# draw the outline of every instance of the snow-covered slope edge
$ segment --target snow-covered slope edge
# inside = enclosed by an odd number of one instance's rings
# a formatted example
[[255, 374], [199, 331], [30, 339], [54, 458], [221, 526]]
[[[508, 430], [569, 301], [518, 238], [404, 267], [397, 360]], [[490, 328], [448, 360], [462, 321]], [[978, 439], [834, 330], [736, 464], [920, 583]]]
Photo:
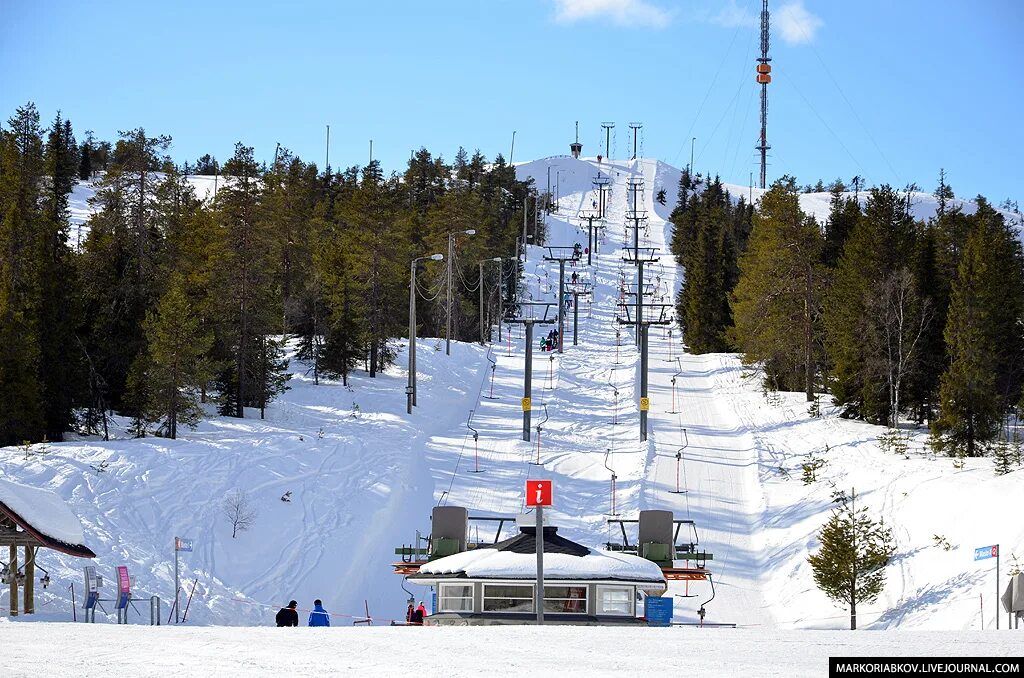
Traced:
[[[86, 543], [98, 554], [93, 564], [111, 582], [116, 565], [127, 564], [135, 580], [136, 597], [160, 594], [167, 612], [173, 590], [173, 536], [193, 538], [195, 552], [181, 554], [183, 587], [190, 592], [193, 579], [199, 579], [188, 617], [196, 623], [255, 624], [272, 620], [273, 607], [294, 598], [309, 606], [314, 598], [323, 598], [334, 613], [361, 614], [365, 599], [376, 614], [397, 610], [405, 596], [389, 567], [393, 547], [411, 541], [416, 524], [404, 529], [411, 517], [428, 516], [434, 493], [425, 450], [432, 432], [454, 428], [477, 397], [486, 366], [480, 346], [455, 344], [450, 361], [435, 351], [436, 340], [419, 342], [419, 407], [411, 417], [405, 414], [405, 370], [398, 366], [374, 380], [361, 373], [351, 378], [351, 390], [334, 381], [314, 385], [301, 364], [293, 360], [291, 387], [268, 410], [268, 418], [260, 421], [258, 410], [247, 410], [247, 418], [212, 417], [174, 440], [155, 438], [34, 445], [28, 455], [22, 447], [0, 448], [0, 477], [57, 491], [83, 521]], [[55, 584], [45, 591], [37, 586], [37, 618], [69, 619], [72, 582], [81, 603], [81, 568], [88, 561], [44, 552], [39, 563], [48, 569]], [[231, 527], [221, 508], [225, 496], [238, 488], [248, 493], [258, 514], [253, 527], [231, 539]], [[0, 609], [9, 608], [5, 587]], [[290, 503], [280, 499], [290, 491]]]

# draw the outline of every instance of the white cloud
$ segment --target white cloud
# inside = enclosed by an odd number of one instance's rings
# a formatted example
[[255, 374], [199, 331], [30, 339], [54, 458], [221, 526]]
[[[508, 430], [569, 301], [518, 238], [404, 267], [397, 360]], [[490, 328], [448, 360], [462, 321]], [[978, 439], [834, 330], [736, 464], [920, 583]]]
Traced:
[[662, 28], [668, 25], [672, 17], [671, 13], [644, 0], [555, 0], [556, 10], [555, 20], [564, 23], [572, 23], [583, 20], [603, 19], [608, 20], [617, 25], [634, 27], [643, 26]]
[[822, 19], [806, 10], [801, 0], [797, 0], [783, 5], [776, 11], [771, 13], [771, 23], [780, 29], [783, 40], [789, 44], [798, 44], [812, 42], [817, 31], [824, 23]]
[[760, 9], [753, 10], [746, 6], [740, 7], [735, 0], [727, 0], [716, 13], [707, 15], [706, 20], [710, 23], [728, 28], [733, 28], [743, 26], [759, 26]]

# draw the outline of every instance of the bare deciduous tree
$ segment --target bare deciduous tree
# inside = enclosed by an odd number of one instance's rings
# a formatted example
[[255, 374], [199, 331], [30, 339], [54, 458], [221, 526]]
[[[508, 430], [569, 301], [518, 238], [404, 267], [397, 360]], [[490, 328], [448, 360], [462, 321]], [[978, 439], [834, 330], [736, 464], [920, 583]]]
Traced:
[[877, 290], [877, 296], [870, 300], [867, 307], [873, 316], [868, 320], [877, 327], [880, 343], [878, 354], [887, 381], [890, 407], [890, 426], [897, 429], [899, 425], [901, 388], [916, 366], [917, 361], [916, 348], [931, 319], [932, 313], [928, 299], [920, 299], [913, 276], [905, 267], [888, 274], [881, 282]]
[[254, 525], [258, 512], [247, 492], [237, 489], [225, 496], [222, 505], [222, 509], [232, 526], [232, 538], [236, 538], [237, 532], [246, 531]]

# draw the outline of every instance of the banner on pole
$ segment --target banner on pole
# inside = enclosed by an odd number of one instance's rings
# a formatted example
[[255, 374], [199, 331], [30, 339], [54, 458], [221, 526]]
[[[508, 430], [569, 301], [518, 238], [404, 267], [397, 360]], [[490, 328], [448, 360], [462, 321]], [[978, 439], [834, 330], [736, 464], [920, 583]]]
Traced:
[[130, 598], [130, 579], [127, 566], [118, 566], [117, 569], [119, 592], [116, 607], [119, 609], [127, 608]]
[[992, 545], [990, 546], [975, 548], [975, 554], [974, 558], [976, 561], [990, 558], [998, 556], [998, 545]]
[[175, 550], [185, 552], [193, 552], [193, 540], [187, 538], [175, 537]]
[[88, 610], [96, 606], [99, 598], [99, 587], [102, 586], [102, 577], [96, 574], [96, 570], [95, 566], [84, 566], [85, 592], [85, 597], [83, 603], [83, 608]]

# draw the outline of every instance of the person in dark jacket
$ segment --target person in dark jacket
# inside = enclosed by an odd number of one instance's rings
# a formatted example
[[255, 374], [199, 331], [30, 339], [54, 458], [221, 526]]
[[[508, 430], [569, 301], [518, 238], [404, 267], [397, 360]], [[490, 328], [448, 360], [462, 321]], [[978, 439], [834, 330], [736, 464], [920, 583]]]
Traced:
[[406, 617], [406, 623], [411, 624], [413, 620], [415, 609], [414, 611], [414, 606], [412, 602], [409, 602]]
[[276, 625], [279, 627], [298, 627], [298, 617], [296, 609], [297, 605], [297, 601], [291, 600], [287, 607], [281, 609], [276, 616]]
[[330, 627], [330, 614], [323, 608], [321, 599], [316, 599], [314, 602], [314, 609], [311, 611], [308, 622], [308, 626], [313, 627]]

